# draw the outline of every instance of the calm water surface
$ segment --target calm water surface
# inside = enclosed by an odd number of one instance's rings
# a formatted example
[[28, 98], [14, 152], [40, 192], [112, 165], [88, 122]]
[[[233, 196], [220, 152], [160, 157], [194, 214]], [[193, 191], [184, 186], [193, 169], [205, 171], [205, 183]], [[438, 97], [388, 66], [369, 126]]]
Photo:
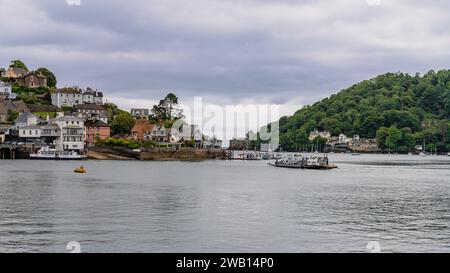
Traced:
[[234, 161], [175, 162], [83, 161], [89, 172], [83, 176], [72, 172], [80, 164], [76, 162], [59, 162], [18, 160], [12, 161], [0, 160], [0, 252], [67, 252], [66, 245], [69, 241], [79, 241], [83, 252], [365, 252], [368, 241], [379, 241], [384, 252], [450, 252], [450, 158], [434, 156], [424, 157], [414, 156], [360, 155], [330, 155], [331, 159], [338, 164], [339, 169], [326, 171], [280, 169], [267, 166], [267, 161], [242, 162]]

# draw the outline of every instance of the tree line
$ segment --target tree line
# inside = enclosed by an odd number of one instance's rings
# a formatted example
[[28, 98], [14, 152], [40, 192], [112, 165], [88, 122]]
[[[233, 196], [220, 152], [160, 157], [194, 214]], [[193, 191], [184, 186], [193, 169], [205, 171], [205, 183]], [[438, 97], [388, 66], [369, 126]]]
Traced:
[[377, 138], [380, 148], [386, 151], [408, 152], [413, 150], [416, 145], [422, 145], [425, 141], [427, 150], [436, 150], [440, 152], [450, 152], [450, 70], [443, 70], [436, 72], [432, 70], [423, 75], [411, 75], [403, 73], [387, 73], [372, 79], [363, 81], [312, 105], [305, 106], [290, 117], [285, 116], [279, 119], [280, 133], [280, 144], [284, 150], [296, 150], [304, 146], [313, 144], [308, 138], [310, 132], [316, 128], [329, 131], [336, 136], [343, 133], [349, 136], [356, 134], [363, 138]]

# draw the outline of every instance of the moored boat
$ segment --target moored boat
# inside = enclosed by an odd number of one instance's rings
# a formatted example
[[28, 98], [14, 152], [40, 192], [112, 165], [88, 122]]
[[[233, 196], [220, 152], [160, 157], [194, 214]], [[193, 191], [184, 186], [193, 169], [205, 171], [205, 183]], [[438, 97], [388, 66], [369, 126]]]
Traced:
[[75, 169], [74, 171], [75, 173], [79, 173], [83, 174], [87, 172], [85, 168], [82, 166], [80, 167]]
[[73, 151], [59, 151], [55, 149], [47, 147], [43, 147], [40, 149], [35, 153], [30, 154], [30, 159], [35, 160], [84, 160], [88, 158], [84, 155], [79, 155], [77, 152]]
[[300, 155], [300, 156], [289, 157], [281, 159], [277, 159], [274, 163], [269, 163], [270, 166], [278, 167], [283, 168], [309, 169], [334, 169], [338, 167], [334, 164], [329, 163], [328, 157], [326, 154], [322, 156], [311, 155], [313, 156], [304, 156]]

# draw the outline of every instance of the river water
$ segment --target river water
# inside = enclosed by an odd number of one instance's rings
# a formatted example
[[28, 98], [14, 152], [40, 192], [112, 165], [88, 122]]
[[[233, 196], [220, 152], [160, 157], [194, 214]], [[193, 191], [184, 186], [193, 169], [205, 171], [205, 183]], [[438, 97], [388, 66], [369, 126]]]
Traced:
[[91, 161], [83, 162], [89, 173], [81, 175], [72, 171], [81, 163], [16, 160], [0, 160], [0, 252], [68, 252], [65, 247], [70, 240], [80, 242], [82, 252], [367, 252], [368, 241], [378, 241], [382, 252], [450, 252], [450, 158], [442, 156], [363, 155], [359, 156], [332, 154], [330, 157], [340, 168], [326, 171], [282, 169], [268, 166], [266, 161], [141, 162], [137, 161]]

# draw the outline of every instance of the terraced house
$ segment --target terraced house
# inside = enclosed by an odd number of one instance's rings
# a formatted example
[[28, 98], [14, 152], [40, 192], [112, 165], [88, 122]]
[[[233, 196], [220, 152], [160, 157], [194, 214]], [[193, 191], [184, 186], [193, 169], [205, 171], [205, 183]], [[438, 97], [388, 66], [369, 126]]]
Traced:
[[76, 87], [68, 87], [59, 89], [55, 92], [51, 93], [52, 106], [53, 105], [54, 105], [58, 107], [72, 107], [76, 105], [84, 103], [83, 102], [82, 91], [80, 88]]

